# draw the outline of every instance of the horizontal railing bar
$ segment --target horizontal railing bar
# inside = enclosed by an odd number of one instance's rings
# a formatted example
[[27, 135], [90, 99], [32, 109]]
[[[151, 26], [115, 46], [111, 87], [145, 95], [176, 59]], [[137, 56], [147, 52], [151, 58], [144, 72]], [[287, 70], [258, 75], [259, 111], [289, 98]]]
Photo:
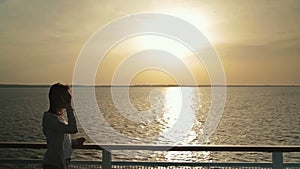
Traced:
[[14, 164], [39, 164], [43, 162], [43, 160], [41, 159], [13, 159], [7, 158], [9, 159], [5, 158], [0, 158], [0, 165], [1, 163]]
[[[98, 145], [94, 143], [85, 143], [84, 145], [78, 146], [73, 146], [74, 149], [87, 149], [104, 150], [102, 149], [111, 150], [139, 150], [162, 151], [233, 151], [238, 152], [236, 151], [259, 152], [300, 152], [300, 146], [292, 145], [281, 145], [283, 146], [275, 145], [177, 145], [173, 146], [163, 145], [140, 145], [132, 144], [134, 145], [124, 144], [106, 144]], [[47, 148], [46, 142], [0, 142], [0, 148], [26, 148], [39, 149], [43, 149]]]
[[[42, 164], [43, 160], [44, 159], [18, 159], [4, 158], [0, 158], [0, 165], [1, 163], [16, 164]], [[94, 165], [101, 165], [102, 163], [102, 161], [98, 161], [82, 160], [73, 160], [72, 159], [71, 164], [78, 165], [87, 165], [85, 164]]]
[[[272, 163], [262, 163], [242, 162], [235, 162], [237, 163], [231, 162], [226, 163], [222, 162], [200, 162], [202, 163], [196, 162], [141, 162], [135, 161], [137, 162], [121, 161], [112, 161], [112, 165], [122, 166], [131, 166], [129, 165], [136, 166], [210, 166], [221, 167], [225, 166], [244, 167], [272, 167]], [[41, 159], [10, 159], [0, 158], [0, 165], [1, 163], [14, 164], [41, 164], [43, 160]], [[71, 164], [76, 165], [101, 165], [103, 161], [77, 160], [73, 160], [72, 159]], [[284, 167], [300, 167], [300, 163], [284, 163]]]
[[286, 168], [288, 168], [295, 167], [300, 168], [300, 163], [285, 163], [282, 165]]
[[[125, 166], [214, 166], [218, 167], [227, 166], [233, 166], [238, 167], [242, 166], [247, 167], [270, 167], [273, 165], [270, 163], [259, 163], [239, 162], [234, 163], [232, 162], [225, 163], [219, 162], [214, 162], [216, 163], [208, 162], [158, 162], [141, 162], [135, 161], [137, 162], [121, 161], [112, 161], [112, 165]], [[0, 159], [0, 163], [17, 164], [41, 164], [43, 160], [41, 159], [31, 160], [33, 159]], [[100, 165], [103, 163], [100, 161], [73, 161], [75, 160], [71, 161], [71, 164], [76, 165], [87, 165], [85, 164], [94, 165]]]
[[248, 167], [272, 167], [272, 163], [258, 163], [240, 162], [235, 162], [237, 163], [231, 162], [226, 163], [222, 162], [214, 162], [216, 163], [208, 162], [112, 162], [112, 165], [127, 166], [133, 165], [140, 166], [213, 166], [217, 167], [230, 166], [241, 167], [239, 166]]
[[183, 145], [170, 146], [158, 145], [101, 145], [103, 148], [113, 150], [142, 150], [163, 151], [244, 151], [253, 152], [278, 152], [276, 151], [283, 152], [300, 152], [300, 146], [251, 146], [243, 145], [245, 146], [237, 145]]

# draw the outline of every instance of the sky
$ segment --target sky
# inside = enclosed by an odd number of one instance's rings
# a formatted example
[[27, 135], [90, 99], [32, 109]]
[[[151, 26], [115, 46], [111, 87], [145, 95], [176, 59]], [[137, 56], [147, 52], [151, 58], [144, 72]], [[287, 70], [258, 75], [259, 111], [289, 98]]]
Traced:
[[[0, 0], [0, 84], [49, 84], [60, 82], [71, 84], [76, 63], [81, 50], [87, 41], [97, 30], [119, 18], [139, 13], [159, 13], [171, 15], [185, 20], [200, 30], [206, 36], [217, 52], [223, 67], [227, 85], [271, 85], [300, 85], [300, 1], [296, 0], [274, 1], [264, 0], [241, 1], [237, 0], [225, 1], [218, 0], [214, 1], [202, 0], [191, 1], [187, 0], [155, 0], [123, 1], [119, 0], [99, 1], [68, 0], [64, 1], [54, 0], [50, 1], [42, 0]], [[112, 84], [112, 78], [122, 62], [131, 56], [135, 51], [156, 48], [177, 54], [179, 59], [188, 66], [198, 84], [210, 84], [210, 76], [202, 62], [190, 53], [179, 53], [186, 50], [185, 46], [169, 38], [153, 36], [141, 35], [142, 36], [126, 39], [113, 47], [99, 64], [95, 79], [95, 85], [107, 85]], [[173, 84], [178, 82], [174, 75], [155, 68], [140, 71], [130, 78], [132, 84]], [[139, 63], [131, 63], [128, 67], [136, 67]], [[179, 74], [183, 68], [179, 67], [175, 74]], [[113, 36], [117, 32], [112, 31], [108, 36]], [[170, 59], [171, 64], [176, 59]], [[156, 62], [163, 62], [159, 58]]]

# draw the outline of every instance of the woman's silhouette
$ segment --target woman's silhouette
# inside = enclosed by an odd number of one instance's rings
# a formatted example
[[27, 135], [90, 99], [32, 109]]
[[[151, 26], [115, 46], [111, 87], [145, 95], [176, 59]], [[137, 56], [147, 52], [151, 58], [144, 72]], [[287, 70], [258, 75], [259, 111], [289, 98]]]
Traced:
[[[43, 114], [43, 118], [42, 122], [43, 132], [46, 137], [47, 141], [47, 150], [44, 157], [43, 165], [43, 169], [65, 169], [68, 162], [71, 158], [72, 144], [82, 144], [86, 140], [83, 138], [72, 140], [70, 139], [70, 135], [78, 132], [76, 121], [74, 114], [74, 110], [71, 104], [71, 95], [69, 86], [60, 84], [61, 83], [57, 83], [52, 85], [49, 92], [49, 100], [50, 106], [48, 111]], [[63, 116], [66, 111], [67, 115], [67, 120], [66, 122]]]

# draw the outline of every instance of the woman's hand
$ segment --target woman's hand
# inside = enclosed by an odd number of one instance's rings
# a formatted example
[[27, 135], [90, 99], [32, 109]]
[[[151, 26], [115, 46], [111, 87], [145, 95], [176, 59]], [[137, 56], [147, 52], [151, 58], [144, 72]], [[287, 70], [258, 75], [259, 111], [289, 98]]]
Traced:
[[71, 102], [72, 98], [71, 94], [67, 91], [65, 98], [64, 96], [65, 108], [68, 110], [74, 110], [72, 107], [72, 106]]
[[72, 96], [71, 95], [68, 90], [65, 97], [65, 103], [71, 105]]
[[79, 138], [73, 139], [72, 141], [72, 145], [77, 146], [83, 145], [83, 143], [87, 140], [83, 137], [81, 137]]
[[62, 105], [61, 106], [61, 107], [65, 108], [69, 109], [67, 108], [72, 108], [71, 104], [72, 98], [71, 93], [70, 95], [69, 91], [66, 91], [60, 98], [61, 100], [60, 101]]

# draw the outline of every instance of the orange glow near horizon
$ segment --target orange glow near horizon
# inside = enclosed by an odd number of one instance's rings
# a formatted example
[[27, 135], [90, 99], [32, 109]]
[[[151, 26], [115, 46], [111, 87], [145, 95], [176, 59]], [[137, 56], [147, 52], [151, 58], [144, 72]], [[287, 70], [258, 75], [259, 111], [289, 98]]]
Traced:
[[[96, 80], [97, 78], [96, 83], [101, 83], [100, 80], [107, 79], [106, 84], [111, 84], [111, 82], [113, 75], [118, 68], [125, 60], [129, 58], [136, 53], [147, 50], [160, 50], [169, 53], [173, 56], [169, 61], [172, 66], [172, 61], [178, 61], [178, 60], [188, 67], [194, 75], [196, 79], [196, 83], [201, 84], [210, 84], [209, 79], [205, 68], [197, 57], [190, 49], [178, 41], [174, 39], [167, 37], [155, 35], [143, 35], [141, 36], [136, 36], [125, 40], [115, 45], [107, 54], [101, 62], [100, 66], [99, 64]], [[165, 85], [167, 84], [176, 85], [177, 83], [172, 74], [169, 74], [163, 70], [156, 69], [153, 66], [153, 68], [141, 71], [136, 73], [135, 77], [126, 77], [132, 79], [130, 84], [147, 84], [151, 85], [156, 84], [161, 84]], [[138, 60], [133, 64], [141, 64]], [[178, 71], [183, 68], [177, 67]], [[132, 68], [136, 65], [131, 65]], [[164, 59], [156, 61], [159, 62]], [[183, 85], [188, 85], [186, 84], [180, 84]]]
[[[146, 85], [163, 84], [161, 85], [170, 84], [177, 84], [176, 80], [173, 78], [168, 74], [159, 70], [153, 69], [148, 69], [150, 70], [145, 70], [136, 74], [135, 78], [134, 76], [131, 82], [131, 85]], [[146, 82], [148, 83], [145, 83]]]

